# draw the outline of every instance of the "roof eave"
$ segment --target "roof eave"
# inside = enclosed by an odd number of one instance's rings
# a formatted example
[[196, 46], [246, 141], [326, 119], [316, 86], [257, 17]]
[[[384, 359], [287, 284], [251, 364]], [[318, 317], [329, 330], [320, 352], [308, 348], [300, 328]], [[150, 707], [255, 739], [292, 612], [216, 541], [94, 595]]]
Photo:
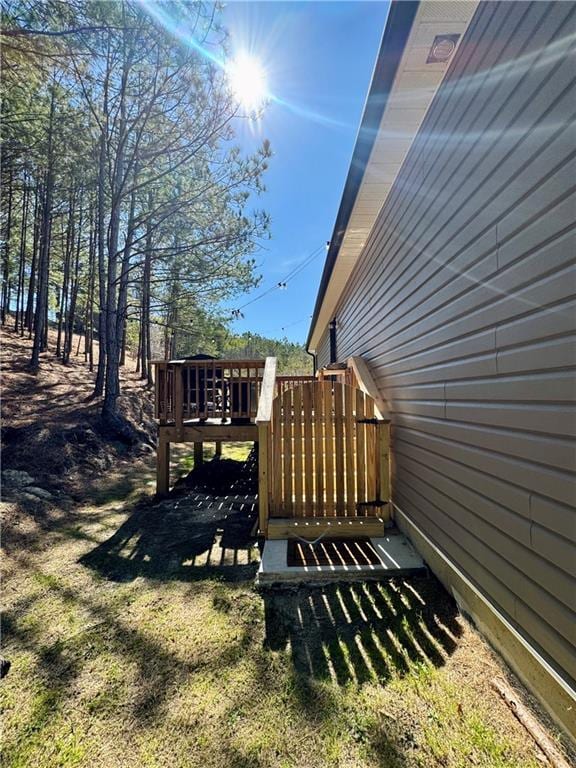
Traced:
[[392, 0], [362, 117], [355, 145], [323, 271], [305, 348], [310, 349], [310, 344], [339, 251], [370, 156], [395, 78], [419, 5], [418, 0]]

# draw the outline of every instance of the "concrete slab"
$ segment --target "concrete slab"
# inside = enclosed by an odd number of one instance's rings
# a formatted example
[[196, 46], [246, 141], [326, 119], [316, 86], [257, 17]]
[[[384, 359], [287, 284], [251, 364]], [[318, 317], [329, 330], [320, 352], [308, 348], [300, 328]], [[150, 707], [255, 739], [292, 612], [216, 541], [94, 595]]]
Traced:
[[287, 565], [287, 539], [269, 540], [265, 542], [260, 565], [256, 578], [257, 585], [262, 586], [284, 583], [301, 583], [364, 580], [379, 580], [396, 576], [414, 575], [426, 570], [425, 563], [406, 537], [396, 532], [385, 537], [369, 538], [380, 559], [380, 564], [328, 565], [319, 565], [296, 567]]

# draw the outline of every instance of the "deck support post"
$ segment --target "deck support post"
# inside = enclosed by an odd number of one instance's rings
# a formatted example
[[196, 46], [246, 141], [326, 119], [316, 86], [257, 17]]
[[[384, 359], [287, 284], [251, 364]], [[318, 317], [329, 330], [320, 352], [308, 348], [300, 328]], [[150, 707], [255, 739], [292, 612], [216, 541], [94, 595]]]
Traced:
[[163, 437], [162, 430], [160, 428], [159, 433], [157, 449], [157, 465], [156, 488], [156, 492], [158, 496], [163, 496], [167, 495], [170, 489], [170, 442]]
[[194, 442], [194, 469], [195, 469], [203, 464], [203, 442]]
[[221, 457], [222, 453], [222, 441], [216, 441], [215, 444], [215, 457]]

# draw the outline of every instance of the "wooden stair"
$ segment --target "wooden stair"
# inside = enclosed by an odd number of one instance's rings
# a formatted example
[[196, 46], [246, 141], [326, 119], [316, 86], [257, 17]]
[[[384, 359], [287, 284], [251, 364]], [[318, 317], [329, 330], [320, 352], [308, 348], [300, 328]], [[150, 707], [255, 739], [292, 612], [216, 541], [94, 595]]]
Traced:
[[335, 517], [293, 518], [269, 518], [268, 523], [267, 539], [303, 538], [309, 540], [314, 540], [320, 536], [330, 538], [381, 537], [385, 535], [385, 519], [380, 517]]

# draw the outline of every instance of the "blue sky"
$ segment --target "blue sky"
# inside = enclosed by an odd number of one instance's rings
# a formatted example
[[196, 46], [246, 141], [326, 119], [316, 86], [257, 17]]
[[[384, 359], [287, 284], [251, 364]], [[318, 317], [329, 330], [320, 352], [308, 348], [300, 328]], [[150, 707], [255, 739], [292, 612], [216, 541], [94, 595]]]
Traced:
[[233, 2], [225, 8], [222, 20], [230, 32], [232, 50], [247, 50], [261, 61], [266, 71], [269, 91], [275, 96], [259, 123], [242, 122], [238, 127], [240, 144], [247, 149], [264, 138], [270, 139], [273, 155], [265, 180], [267, 191], [256, 203], [272, 217], [271, 237], [257, 257], [263, 279], [259, 288], [234, 300], [229, 306], [240, 307], [277, 283], [310, 254], [321, 247], [318, 257], [289, 282], [285, 290], [277, 290], [244, 308], [245, 319], [235, 321], [233, 327], [238, 332], [250, 331], [274, 338], [286, 337], [302, 343], [306, 337], [326, 252], [325, 243], [331, 236], [388, 8], [388, 2], [310, 2]]

